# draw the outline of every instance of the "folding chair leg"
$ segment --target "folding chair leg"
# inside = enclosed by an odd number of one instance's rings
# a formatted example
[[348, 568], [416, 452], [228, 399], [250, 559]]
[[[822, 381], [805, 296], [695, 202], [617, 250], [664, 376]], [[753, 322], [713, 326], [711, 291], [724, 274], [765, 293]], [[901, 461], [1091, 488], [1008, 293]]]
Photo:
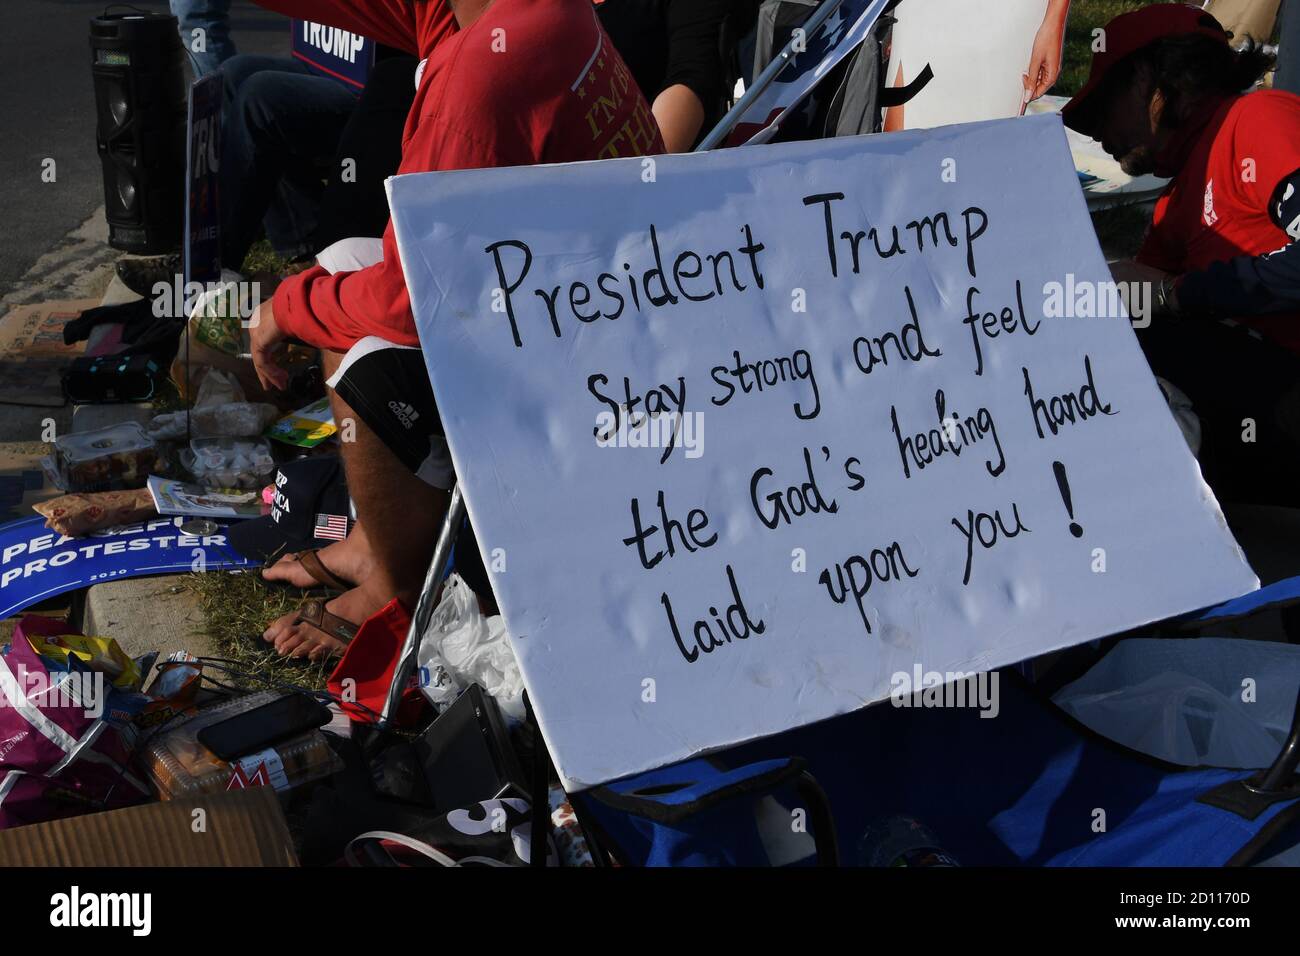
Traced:
[[547, 864], [547, 839], [550, 828], [549, 784], [550, 760], [537, 718], [526, 690], [524, 696], [527, 720], [533, 731], [533, 757], [531, 791], [531, 801], [530, 866], [544, 868]]
[[1275, 761], [1267, 770], [1258, 784], [1252, 782], [1245, 785], [1250, 789], [1262, 793], [1274, 793], [1284, 789], [1293, 782], [1297, 765], [1300, 761], [1300, 695], [1297, 702], [1289, 735]]
[[466, 513], [461, 491], [458, 484], [452, 488], [450, 501], [428, 570], [412, 616], [407, 636], [403, 645], [378, 725], [382, 729], [388, 729], [396, 716], [407, 680], [415, 668], [419, 644], [435, 608], [442, 581], [442, 573], [448, 561]]

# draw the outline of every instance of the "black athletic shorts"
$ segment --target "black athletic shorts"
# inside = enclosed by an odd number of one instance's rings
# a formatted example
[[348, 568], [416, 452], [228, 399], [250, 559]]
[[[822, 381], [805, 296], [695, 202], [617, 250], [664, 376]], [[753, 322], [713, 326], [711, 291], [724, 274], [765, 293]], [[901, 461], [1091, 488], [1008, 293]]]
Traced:
[[354, 344], [328, 383], [338, 394], [415, 475], [430, 485], [446, 490], [455, 484], [455, 475], [423, 357], [419, 348], [399, 345], [371, 335]]

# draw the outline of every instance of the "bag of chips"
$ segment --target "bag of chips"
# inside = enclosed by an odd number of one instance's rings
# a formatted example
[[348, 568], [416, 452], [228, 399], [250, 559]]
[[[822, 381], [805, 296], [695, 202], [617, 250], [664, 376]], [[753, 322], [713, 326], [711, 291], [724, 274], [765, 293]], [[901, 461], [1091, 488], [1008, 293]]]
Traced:
[[32, 507], [46, 519], [45, 526], [67, 537], [74, 537], [105, 528], [134, 523], [157, 514], [151, 495], [146, 487], [134, 490], [68, 494], [36, 504]]

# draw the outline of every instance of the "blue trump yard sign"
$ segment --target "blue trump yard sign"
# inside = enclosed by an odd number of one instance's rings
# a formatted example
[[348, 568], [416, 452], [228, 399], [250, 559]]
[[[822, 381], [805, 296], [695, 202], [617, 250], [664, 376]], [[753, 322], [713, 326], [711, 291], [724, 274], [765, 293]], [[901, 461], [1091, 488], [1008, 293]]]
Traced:
[[291, 47], [293, 56], [308, 65], [313, 71], [337, 80], [357, 90], [364, 88], [375, 59], [375, 43], [368, 38], [339, 28], [296, 18], [291, 24]]

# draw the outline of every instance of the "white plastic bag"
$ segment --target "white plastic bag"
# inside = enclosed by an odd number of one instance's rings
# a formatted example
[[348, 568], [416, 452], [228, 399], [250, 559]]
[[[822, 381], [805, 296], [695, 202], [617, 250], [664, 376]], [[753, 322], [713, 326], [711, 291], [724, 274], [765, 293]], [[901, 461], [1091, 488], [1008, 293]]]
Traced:
[[1262, 641], [1206, 637], [1193, 639], [1129, 639], [1121, 642], [1083, 676], [1054, 695], [1055, 703], [1095, 732], [1151, 756], [1181, 765], [1249, 769], [1263, 768], [1273, 762], [1289, 732], [1300, 683], [1300, 646]]
[[195, 438], [254, 438], [261, 435], [280, 414], [276, 407], [268, 403], [253, 403], [240, 401], [192, 408], [188, 423], [185, 410], [157, 415], [151, 422], [148, 431], [150, 437], [156, 440], [174, 440], [184, 438], [188, 434]]
[[417, 658], [421, 671], [421, 688], [426, 697], [440, 709], [448, 706], [470, 683], [477, 683], [494, 699], [507, 719], [520, 722], [525, 719], [522, 677], [501, 616], [485, 617], [479, 609], [477, 597], [459, 576], [453, 573], [446, 583], [439, 603], [422, 638]]
[[194, 438], [227, 437], [231, 438], [258, 437], [279, 415], [278, 409], [269, 403], [246, 402], [244, 389], [232, 373], [208, 367], [201, 378], [195, 403], [189, 414], [184, 411], [165, 413], [154, 417], [148, 427], [149, 436], [155, 440], [174, 440], [188, 436]]

